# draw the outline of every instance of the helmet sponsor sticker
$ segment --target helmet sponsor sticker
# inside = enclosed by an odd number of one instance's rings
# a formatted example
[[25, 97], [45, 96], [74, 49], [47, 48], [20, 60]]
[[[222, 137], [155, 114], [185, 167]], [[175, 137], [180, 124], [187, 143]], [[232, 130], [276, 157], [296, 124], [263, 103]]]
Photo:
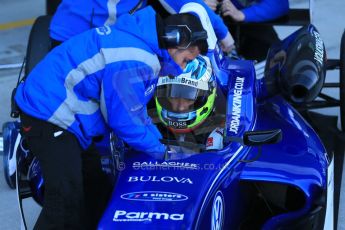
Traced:
[[162, 176], [129, 176], [128, 178], [128, 182], [155, 182], [168, 183], [172, 183], [189, 184], [193, 184], [192, 180], [189, 178], [180, 177]]
[[208, 82], [204, 81], [197, 80], [190, 77], [191, 73], [190, 72], [188, 73], [184, 73], [175, 78], [165, 77], [159, 77], [157, 86], [168, 84], [179, 84], [188, 86], [196, 88], [203, 90], [208, 90], [209, 86], [208, 87]]
[[141, 201], [155, 202], [159, 202], [184, 201], [188, 199], [188, 197], [187, 196], [177, 193], [158, 191], [137, 191], [139, 192], [134, 192], [123, 194], [122, 193], [121, 198], [126, 200]]
[[149, 212], [138, 212], [132, 211], [134, 212], [128, 212], [124, 210], [116, 210], [114, 214], [113, 221], [116, 222], [145, 222], [149, 221], [149, 222], [157, 220], [165, 220], [176, 221], [180, 221], [184, 219], [184, 214], [176, 213], [169, 213]]
[[186, 128], [187, 126], [187, 122], [185, 121], [175, 121], [169, 120], [167, 121], [168, 125], [168, 126], [176, 128]]
[[213, 201], [211, 217], [211, 230], [219, 230], [223, 229], [224, 215], [224, 209], [225, 211], [224, 204], [224, 197], [221, 191], [217, 191], [217, 192]]

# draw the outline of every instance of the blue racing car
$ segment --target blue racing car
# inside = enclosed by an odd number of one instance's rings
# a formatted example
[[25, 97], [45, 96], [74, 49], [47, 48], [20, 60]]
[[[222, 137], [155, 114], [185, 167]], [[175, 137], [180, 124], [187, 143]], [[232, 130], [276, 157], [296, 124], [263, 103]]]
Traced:
[[[319, 95], [324, 83], [326, 68], [326, 55], [324, 45], [316, 28], [311, 25], [302, 28], [271, 48], [264, 66], [264, 73], [259, 75], [255, 68], [256, 62], [225, 56], [217, 46], [213, 52], [208, 54], [217, 82], [216, 110], [218, 115], [225, 120], [225, 130], [223, 138], [223, 150], [206, 150], [205, 143], [181, 141], [167, 136], [161, 140], [164, 144], [174, 147], [182, 147], [180, 151], [167, 153], [165, 160], [155, 160], [149, 156], [133, 150], [115, 136], [111, 136], [109, 146], [104, 147], [102, 165], [115, 186], [107, 208], [98, 226], [99, 229], [255, 229], [333, 229], [334, 156], [332, 152], [327, 152], [318, 135], [296, 109], [299, 105], [311, 102]], [[7, 174], [7, 180], [14, 188], [16, 180], [20, 202], [27, 197], [33, 197], [40, 205], [44, 200], [44, 184], [38, 160], [26, 149], [25, 142], [18, 134], [18, 123], [9, 123], [5, 126], [4, 139], [6, 156], [16, 156], [13, 161], [7, 160], [5, 165], [10, 172], [17, 170], [17, 174]]]

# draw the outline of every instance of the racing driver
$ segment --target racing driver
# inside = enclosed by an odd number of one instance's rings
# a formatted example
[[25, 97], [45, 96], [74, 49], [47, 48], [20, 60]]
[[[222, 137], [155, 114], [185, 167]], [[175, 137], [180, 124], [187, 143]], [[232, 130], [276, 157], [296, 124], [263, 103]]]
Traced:
[[[223, 138], [225, 117], [220, 115], [215, 114], [216, 84], [216, 80], [214, 76], [209, 58], [206, 56], [199, 55], [194, 60], [188, 63], [182, 74], [176, 77], [164, 76], [159, 78], [155, 98], [156, 108], [159, 119], [165, 128], [171, 131], [166, 134], [168, 139], [171, 139], [171, 135], [177, 140], [181, 142], [186, 141], [197, 143], [206, 143], [206, 150], [219, 150], [223, 148]], [[182, 149], [183, 152], [188, 152], [188, 149]], [[182, 150], [172, 149], [178, 152]], [[163, 136], [166, 133], [162, 131]]]

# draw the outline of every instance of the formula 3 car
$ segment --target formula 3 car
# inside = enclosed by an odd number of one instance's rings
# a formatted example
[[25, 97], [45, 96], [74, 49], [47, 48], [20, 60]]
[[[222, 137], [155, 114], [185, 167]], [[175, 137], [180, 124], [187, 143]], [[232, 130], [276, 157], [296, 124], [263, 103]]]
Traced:
[[[333, 155], [327, 153], [317, 135], [298, 113], [281, 95], [287, 99], [296, 103], [312, 101], [318, 94], [322, 87], [324, 80], [326, 58], [323, 43], [318, 33], [313, 26], [307, 26], [293, 34], [271, 50], [268, 57], [264, 79], [256, 79], [253, 62], [243, 60], [235, 61], [223, 56], [218, 49], [210, 56], [221, 92], [225, 95], [226, 100], [220, 103], [225, 107], [226, 123], [225, 148], [219, 151], [206, 152], [202, 147], [199, 153], [184, 158], [183, 153], [176, 153], [175, 160], [156, 161], [146, 156], [130, 152], [125, 154], [124, 163], [127, 167], [120, 172], [115, 189], [107, 209], [99, 225], [99, 229], [122, 228], [135, 228], [139, 222], [142, 229], [313, 229], [333, 229]], [[280, 54], [286, 54], [285, 59], [281, 58]], [[175, 144], [185, 145], [176, 141]]]
[[[313, 25], [309, 25], [297, 31], [270, 49], [266, 63], [264, 76], [260, 77], [256, 74], [253, 61], [232, 59], [221, 52], [218, 47], [209, 55], [218, 84], [216, 108], [225, 115], [226, 123], [223, 149], [218, 151], [205, 151], [203, 143], [188, 143], [175, 140], [162, 140], [165, 144], [200, 150], [190, 153], [181, 152], [172, 153], [164, 160], [156, 160], [124, 146], [121, 140], [115, 137], [111, 138], [110, 153], [104, 153], [102, 164], [114, 182], [115, 188], [105, 212], [99, 224], [99, 229], [276, 229], [333, 229], [334, 156], [332, 152], [327, 152], [322, 142], [314, 130], [290, 103], [299, 104], [313, 102], [323, 87], [326, 68], [326, 56], [324, 46], [319, 34]], [[39, 163], [25, 145], [25, 140], [9, 135], [3, 139], [12, 145], [15, 150], [17, 174], [16, 179], [19, 202], [28, 197], [32, 197], [41, 205], [44, 200], [44, 181], [41, 174]], [[13, 133], [19, 128], [6, 126]], [[25, 225], [22, 206], [20, 206], [23, 219]]]

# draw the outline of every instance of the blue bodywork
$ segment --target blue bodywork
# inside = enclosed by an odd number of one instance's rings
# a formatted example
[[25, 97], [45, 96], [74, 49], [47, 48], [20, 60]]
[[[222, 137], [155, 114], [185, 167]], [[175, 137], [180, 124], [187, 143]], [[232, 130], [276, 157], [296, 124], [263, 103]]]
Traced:
[[[217, 49], [210, 57], [218, 80], [219, 91], [225, 94], [226, 101], [218, 102], [217, 106], [226, 107], [226, 135], [242, 137], [246, 131], [281, 129], [284, 137], [280, 143], [262, 146], [262, 155], [255, 161], [248, 163], [241, 160], [254, 158], [258, 152], [258, 147], [243, 146], [235, 142], [227, 143], [222, 151], [201, 153], [184, 158], [182, 153], [178, 156], [172, 156], [174, 160], [156, 161], [143, 154], [127, 152], [124, 163], [125, 168], [121, 171], [108, 207], [99, 225], [100, 229], [213, 229], [220, 225], [225, 229], [236, 229], [245, 226], [245, 219], [252, 215], [249, 211], [253, 205], [252, 195], [245, 191], [254, 184], [262, 184], [271, 189], [278, 188], [277, 192], [284, 191], [285, 202], [280, 210], [264, 219], [258, 221], [264, 229], [273, 229], [296, 226], [303, 226], [308, 218], [318, 205], [326, 205], [321, 201], [327, 186], [327, 173], [328, 161], [326, 151], [318, 136], [297, 111], [279, 95], [268, 98], [262, 97], [258, 94], [263, 92], [259, 90], [261, 82], [256, 80], [253, 62], [241, 60], [236, 61], [222, 55]], [[268, 192], [268, 198], [272, 204], [276, 196], [271, 197]], [[292, 205], [287, 203], [292, 199], [298, 204]], [[240, 114], [236, 113], [239, 108]], [[257, 98], [266, 98], [261, 100]]]
[[[327, 180], [328, 156], [324, 147], [314, 130], [294, 108], [279, 94], [268, 97], [263, 86], [263, 79], [256, 79], [254, 61], [234, 60], [224, 56], [218, 48], [209, 54], [218, 83], [218, 94], [216, 106], [224, 111], [226, 116], [226, 137], [235, 137], [242, 138], [247, 131], [282, 129], [283, 139], [279, 143], [260, 146], [246, 146], [234, 141], [229, 141], [224, 144], [224, 150], [194, 154], [174, 153], [166, 161], [158, 161], [145, 154], [126, 149], [120, 144], [120, 152], [114, 143], [112, 151], [117, 153], [116, 157], [125, 156], [118, 170], [117, 178], [109, 204], [99, 224], [99, 229], [236, 229], [244, 228], [251, 229], [260, 227], [264, 229], [290, 229], [307, 227], [321, 219], [322, 228], [325, 215]], [[39, 165], [32, 164], [30, 176], [36, 180], [39, 173]], [[34, 195], [39, 202], [43, 197], [33, 187]], [[286, 40], [292, 42], [295, 34]], [[114, 164], [111, 159], [104, 164]], [[112, 174], [114, 166], [107, 169]], [[42, 185], [41, 179], [36, 184]], [[261, 155], [256, 159], [260, 151]]]

